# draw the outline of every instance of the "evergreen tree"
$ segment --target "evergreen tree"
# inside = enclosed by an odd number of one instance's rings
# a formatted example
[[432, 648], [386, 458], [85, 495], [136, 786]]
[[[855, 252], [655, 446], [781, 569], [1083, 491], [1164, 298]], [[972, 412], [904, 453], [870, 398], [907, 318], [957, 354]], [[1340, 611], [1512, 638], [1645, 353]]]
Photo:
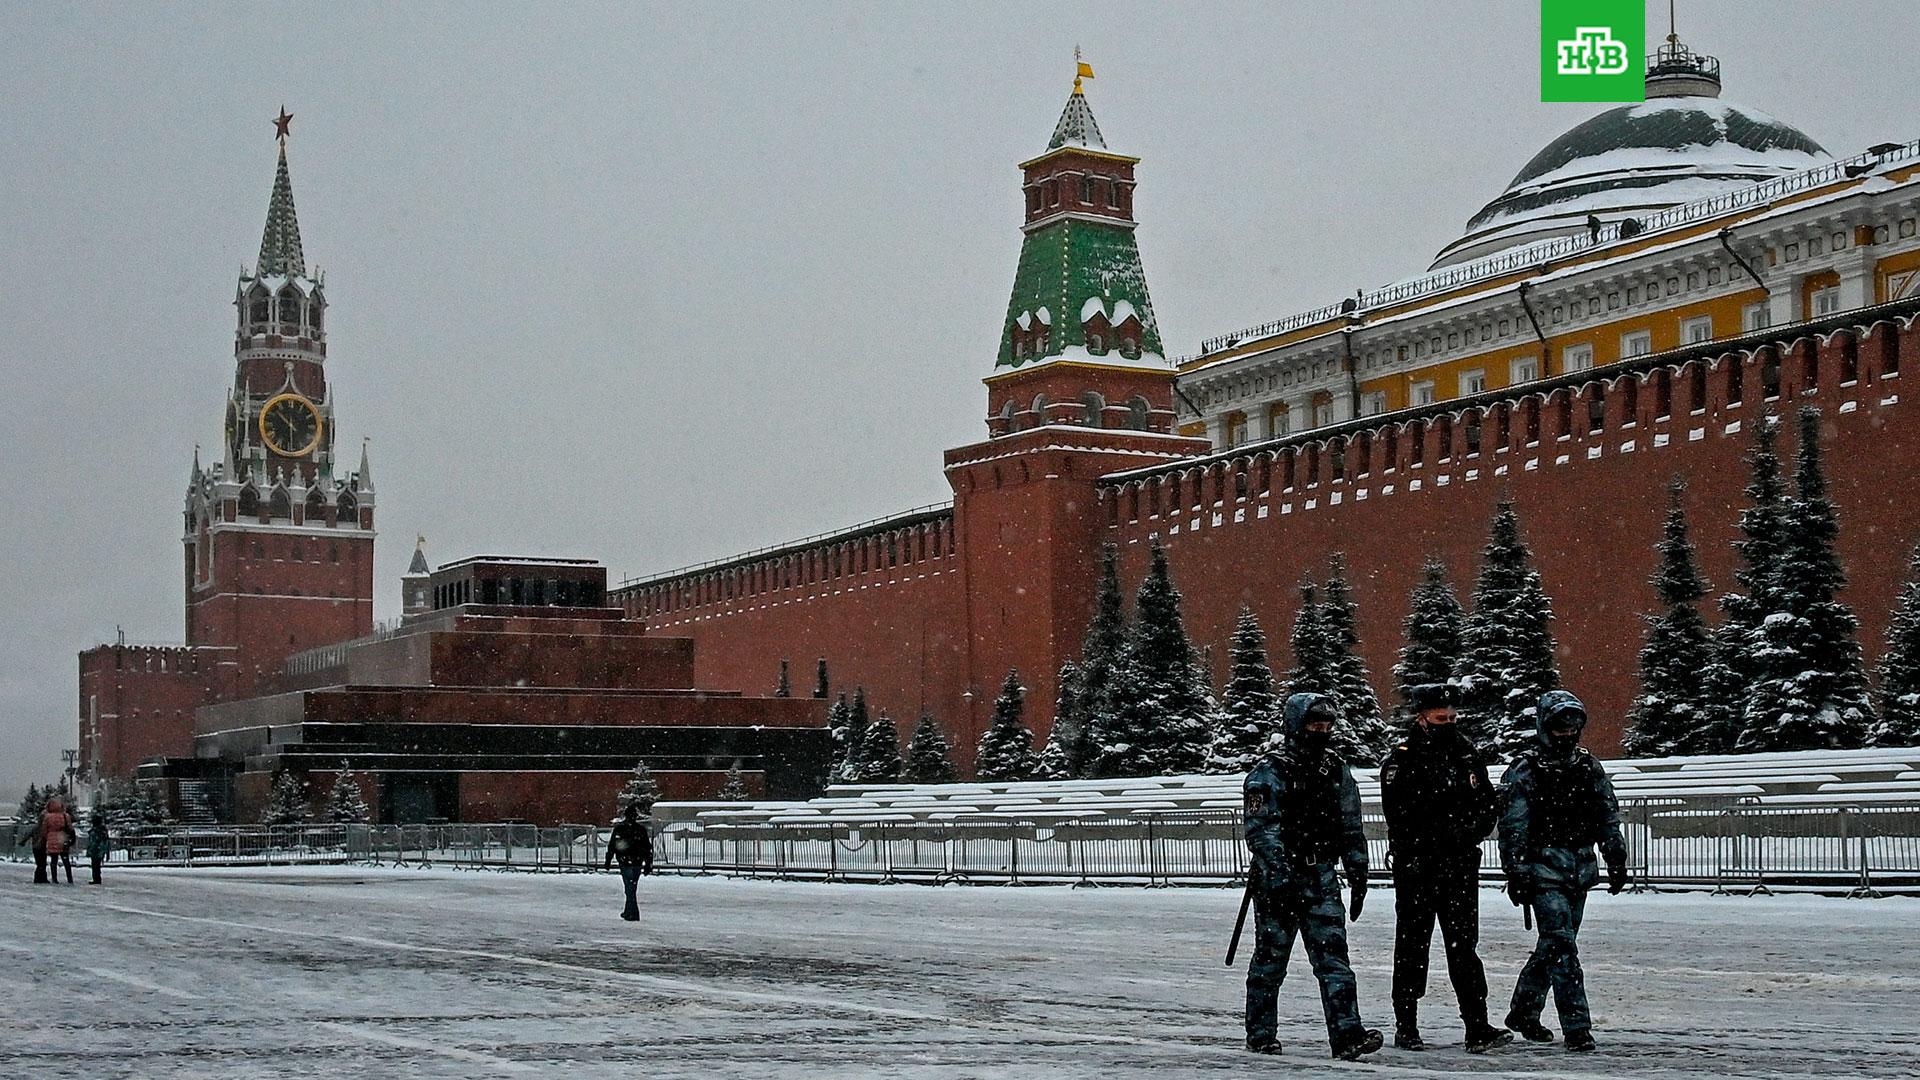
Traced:
[[1035, 768], [1035, 777], [1043, 779], [1068, 779], [1079, 775], [1089, 747], [1089, 727], [1082, 703], [1081, 688], [1082, 675], [1078, 665], [1069, 660], [1062, 665], [1057, 678], [1058, 688], [1053, 724]]
[[30, 783], [28, 790], [21, 800], [16, 811], [15, 822], [30, 827], [37, 823], [45, 808], [48, 795], [39, 785]]
[[1230, 644], [1230, 671], [1205, 771], [1224, 774], [1248, 772], [1265, 750], [1280, 735], [1280, 703], [1275, 694], [1273, 675], [1268, 661], [1265, 636], [1252, 610], [1242, 606]]
[[923, 712], [911, 735], [906, 752], [905, 777], [910, 782], [920, 784], [943, 784], [958, 781], [958, 774], [951, 758], [949, 745], [941, 729], [929, 712]]
[[273, 775], [266, 804], [260, 822], [267, 826], [292, 826], [303, 825], [309, 820], [310, 808], [305, 781], [282, 766]]
[[1393, 733], [1383, 714], [1364, 661], [1358, 650], [1357, 610], [1346, 574], [1344, 556], [1336, 552], [1331, 558], [1321, 618], [1322, 629], [1329, 648], [1328, 667], [1333, 688], [1332, 696], [1341, 722], [1336, 739], [1342, 758], [1351, 764], [1371, 767], [1379, 765], [1392, 745]]
[[791, 698], [791, 690], [789, 678], [789, 664], [787, 659], [782, 658], [779, 663], [779, 671], [777, 683], [773, 696], [779, 698]]
[[817, 660], [816, 683], [812, 697], [823, 700], [829, 696], [829, 687], [828, 668], [826, 659], [822, 657]]
[[751, 801], [752, 797], [751, 792], [745, 781], [740, 765], [737, 761], [728, 769], [724, 782], [717, 794], [718, 801], [742, 803]]
[[1910, 560], [1907, 578], [1896, 601], [1886, 634], [1887, 649], [1880, 663], [1880, 719], [1871, 736], [1871, 745], [1894, 747], [1920, 746], [1920, 546], [1916, 548]]
[[1429, 558], [1424, 565], [1422, 579], [1411, 595], [1408, 615], [1404, 623], [1406, 641], [1394, 670], [1396, 690], [1402, 703], [1407, 701], [1410, 688], [1417, 685], [1443, 683], [1450, 679], [1458, 665], [1461, 653], [1462, 609], [1448, 580], [1445, 566], [1437, 559]]
[[1331, 650], [1324, 622], [1324, 610], [1318, 599], [1318, 588], [1309, 577], [1300, 586], [1301, 599], [1289, 640], [1293, 664], [1286, 677], [1285, 698], [1300, 693], [1310, 693], [1332, 696], [1334, 683], [1333, 672], [1330, 664]]
[[1104, 771], [1112, 761], [1105, 748], [1126, 741], [1115, 707], [1114, 679], [1127, 645], [1127, 626], [1123, 608], [1123, 597], [1118, 574], [1116, 545], [1104, 544], [1102, 551], [1102, 573], [1096, 596], [1095, 610], [1083, 644], [1077, 705], [1086, 730], [1083, 741], [1086, 746], [1074, 770], [1074, 776], [1111, 775]]
[[1214, 706], [1209, 688], [1186, 635], [1179, 611], [1180, 594], [1173, 586], [1164, 548], [1153, 545], [1150, 568], [1136, 595], [1135, 621], [1120, 663], [1114, 667], [1109, 706], [1112, 738], [1102, 739], [1100, 774], [1107, 776], [1195, 773], [1204, 765], [1211, 733]]
[[[858, 772], [849, 779], [859, 783], [895, 783], [901, 778], [902, 766], [897, 729], [893, 720], [883, 711], [863, 727], [860, 752], [856, 765]], [[856, 708], [864, 704], [863, 696], [856, 695]]]
[[851, 721], [851, 707], [844, 693], [828, 709], [828, 729], [830, 737], [830, 757], [827, 776], [828, 783], [837, 782], [844, 773], [850, 750], [849, 730]]
[[1749, 481], [1744, 491], [1749, 502], [1737, 521], [1742, 537], [1733, 544], [1740, 561], [1733, 574], [1739, 589], [1720, 598], [1725, 618], [1715, 634], [1715, 654], [1727, 668], [1724, 722], [1706, 734], [1701, 753], [1733, 753], [1741, 735], [1746, 702], [1760, 676], [1754, 657], [1754, 641], [1765, 618], [1783, 606], [1776, 585], [1779, 565], [1784, 549], [1788, 499], [1776, 446], [1778, 419], [1765, 413], [1753, 425], [1753, 444], [1747, 455]]
[[1705, 674], [1719, 662], [1712, 634], [1698, 606], [1710, 587], [1700, 574], [1682, 503], [1686, 484], [1676, 477], [1669, 486], [1669, 510], [1658, 550], [1661, 561], [1651, 581], [1662, 607], [1659, 614], [1647, 616], [1648, 630], [1640, 656], [1640, 692], [1629, 707], [1623, 749], [1631, 757], [1656, 757], [1705, 752], [1712, 745], [1713, 733], [1724, 727], [1729, 704], [1718, 696]]
[[370, 823], [371, 811], [366, 801], [358, 778], [351, 769], [343, 767], [336, 776], [324, 804], [324, 817], [327, 822], [340, 825], [364, 825]]
[[1756, 676], [1746, 701], [1736, 750], [1773, 751], [1861, 747], [1874, 724], [1857, 634], [1857, 618], [1837, 597], [1845, 578], [1836, 553], [1837, 515], [1828, 496], [1819, 451], [1820, 411], [1810, 407], [1800, 410], [1794, 498], [1787, 504], [1780, 555], [1773, 581], [1780, 607], [1766, 614], [1749, 644]]
[[1496, 512], [1475, 592], [1475, 610], [1463, 621], [1461, 665], [1455, 676], [1461, 679], [1470, 705], [1461, 716], [1464, 731], [1485, 752], [1508, 760], [1536, 736], [1532, 712], [1539, 696], [1560, 685], [1549, 623], [1553, 615], [1537, 571], [1531, 565], [1531, 553], [1520, 539], [1518, 521], [1510, 502], [1503, 501]]
[[637, 805], [642, 816], [651, 816], [651, 812], [660, 795], [660, 787], [644, 761], [639, 760], [617, 797], [617, 816], [623, 816], [628, 805]]
[[866, 757], [868, 746], [867, 738], [871, 717], [863, 685], [856, 687], [847, 713], [846, 728], [846, 755], [837, 778], [843, 782], [855, 783], [861, 782], [867, 772]]
[[978, 746], [975, 764], [975, 778], [981, 781], [1016, 781], [1031, 779], [1036, 763], [1033, 732], [1024, 724], [1024, 690], [1019, 681], [1017, 670], [1009, 670], [995, 704], [991, 721]]

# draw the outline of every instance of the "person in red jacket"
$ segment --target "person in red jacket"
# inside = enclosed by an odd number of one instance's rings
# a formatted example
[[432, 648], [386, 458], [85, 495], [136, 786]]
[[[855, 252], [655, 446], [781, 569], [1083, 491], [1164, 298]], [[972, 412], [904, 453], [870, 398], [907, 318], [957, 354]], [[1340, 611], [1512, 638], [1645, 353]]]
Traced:
[[41, 818], [40, 833], [47, 852], [49, 883], [58, 883], [58, 867], [65, 865], [68, 885], [73, 883], [73, 869], [70, 851], [74, 838], [73, 818], [66, 811], [62, 800], [56, 797], [49, 800]]

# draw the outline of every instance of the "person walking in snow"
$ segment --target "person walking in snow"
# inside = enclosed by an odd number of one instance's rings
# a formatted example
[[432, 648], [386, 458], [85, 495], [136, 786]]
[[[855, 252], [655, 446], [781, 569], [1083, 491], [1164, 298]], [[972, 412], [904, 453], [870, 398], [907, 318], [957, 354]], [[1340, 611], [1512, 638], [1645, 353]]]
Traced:
[[1438, 920], [1450, 977], [1464, 1025], [1468, 1052], [1479, 1053], [1511, 1040], [1511, 1033], [1488, 1023], [1486, 974], [1477, 955], [1480, 843], [1492, 831], [1498, 812], [1498, 798], [1475, 745], [1458, 730], [1453, 689], [1443, 682], [1413, 686], [1408, 693], [1414, 717], [1406, 738], [1392, 748], [1380, 772], [1382, 801], [1388, 829], [1395, 891], [1396, 923], [1392, 994], [1396, 1019], [1394, 1046], [1413, 1051], [1427, 1048], [1418, 1028], [1418, 1006], [1426, 988], [1433, 928]]
[[[1280, 1053], [1277, 1031], [1278, 994], [1296, 935], [1302, 937], [1320, 988], [1333, 1056], [1351, 1061], [1382, 1047], [1381, 1033], [1364, 1027], [1357, 1008], [1357, 986], [1348, 960], [1345, 921], [1360, 918], [1367, 886], [1368, 863], [1358, 790], [1345, 763], [1330, 748], [1336, 717], [1331, 701], [1323, 695], [1303, 693], [1290, 696], [1283, 707], [1284, 746], [1255, 765], [1244, 784], [1246, 841], [1251, 855], [1249, 891], [1255, 904], [1255, 944], [1246, 979], [1246, 1045], [1254, 1053]], [[1351, 891], [1350, 908], [1343, 905], [1335, 862], [1344, 864]]]
[[57, 797], [50, 799], [41, 817], [40, 828], [41, 842], [45, 845], [49, 883], [58, 883], [58, 870], [61, 865], [65, 866], [68, 885], [73, 883], [72, 863], [70, 850], [75, 839], [72, 816], [66, 812], [63, 800]]
[[1510, 899], [1516, 906], [1530, 905], [1538, 925], [1538, 942], [1517, 980], [1506, 1025], [1532, 1042], [1551, 1042], [1554, 1036], [1540, 1021], [1550, 983], [1556, 1003], [1566, 1050], [1591, 1052], [1595, 1045], [1576, 941], [1588, 891], [1599, 883], [1596, 844], [1607, 863], [1608, 893], [1617, 894], [1626, 886], [1626, 845], [1619, 825], [1616, 796], [1599, 760], [1578, 744], [1588, 718], [1583, 704], [1571, 691], [1555, 690], [1542, 695], [1537, 706], [1537, 740], [1520, 754], [1503, 776], [1505, 803], [1500, 822], [1500, 851]]
[[101, 873], [103, 864], [110, 854], [111, 846], [108, 824], [104, 810], [96, 805], [92, 811], [89, 821], [89, 833], [86, 848], [91, 870], [91, 884], [98, 885], [102, 883]]
[[32, 821], [25, 835], [25, 839], [32, 853], [35, 867], [34, 880], [36, 884], [47, 883], [47, 854], [39, 820], [36, 816]]
[[608, 844], [603, 866], [611, 866], [617, 858], [625, 894], [625, 905], [621, 918], [635, 922], [639, 917], [637, 902], [637, 880], [643, 874], [651, 874], [653, 869], [653, 855], [650, 831], [646, 822], [641, 816], [638, 803], [628, 803], [621, 820], [615, 824]]

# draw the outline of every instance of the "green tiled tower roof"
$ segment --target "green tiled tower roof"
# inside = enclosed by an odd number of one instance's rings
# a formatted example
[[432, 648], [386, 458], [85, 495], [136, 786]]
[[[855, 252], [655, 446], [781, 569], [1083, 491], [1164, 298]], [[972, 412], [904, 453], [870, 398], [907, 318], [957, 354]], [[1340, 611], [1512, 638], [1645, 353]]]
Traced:
[[[1111, 323], [1118, 321], [1113, 313], [1131, 308], [1142, 322], [1141, 353], [1160, 357], [1164, 352], [1133, 231], [1129, 226], [1062, 218], [1029, 233], [1023, 243], [997, 361], [998, 368], [1014, 368], [1060, 355], [1070, 347], [1086, 347], [1081, 314], [1097, 298]], [[1013, 349], [1013, 329], [1023, 320], [1044, 322], [1051, 327], [1046, 356], [1019, 359]]]
[[277, 172], [255, 272], [256, 276], [306, 277], [306, 267], [292, 193], [284, 140], [280, 148]]

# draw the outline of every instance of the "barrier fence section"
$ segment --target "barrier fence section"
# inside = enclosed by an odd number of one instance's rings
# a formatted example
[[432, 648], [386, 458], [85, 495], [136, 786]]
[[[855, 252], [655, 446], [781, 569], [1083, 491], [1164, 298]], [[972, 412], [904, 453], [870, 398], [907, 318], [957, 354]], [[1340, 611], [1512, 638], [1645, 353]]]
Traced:
[[[1230, 885], [1244, 881], [1247, 867], [1241, 814], [1230, 811], [1156, 811], [1109, 817], [976, 817], [928, 822], [901, 815], [790, 823], [673, 823], [655, 831], [656, 871], [866, 882]], [[1633, 888], [1696, 887], [1761, 894], [1777, 888], [1811, 888], [1857, 896], [1920, 891], [1920, 805], [1747, 805], [1700, 810], [1677, 798], [1622, 801], [1620, 813]], [[587, 872], [602, 869], [610, 826], [493, 824], [176, 827], [130, 830], [114, 837], [112, 864], [166, 866], [366, 864], [548, 872]], [[1392, 867], [1383, 817], [1364, 814], [1370, 864], [1377, 879], [1391, 878]], [[1490, 838], [1482, 843], [1482, 879], [1500, 879], [1497, 844]], [[16, 844], [10, 856], [18, 861], [29, 854]]]

